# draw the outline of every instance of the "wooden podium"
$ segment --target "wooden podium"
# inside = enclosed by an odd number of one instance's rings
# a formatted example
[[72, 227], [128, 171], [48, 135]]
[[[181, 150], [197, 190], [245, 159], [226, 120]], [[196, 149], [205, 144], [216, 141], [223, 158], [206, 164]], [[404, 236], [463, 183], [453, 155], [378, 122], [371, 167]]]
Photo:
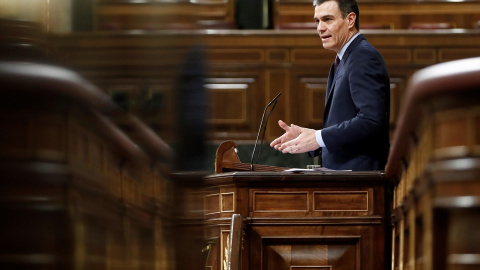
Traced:
[[225, 260], [229, 258], [228, 251], [231, 219], [233, 214], [239, 214], [243, 217], [244, 239], [240, 257], [241, 269], [276, 270], [295, 270], [346, 269], [359, 270], [386, 269], [390, 267], [390, 201], [389, 184], [382, 172], [317, 172], [312, 171], [298, 173], [284, 172], [284, 168], [255, 165], [254, 171], [250, 171], [250, 164], [242, 164], [236, 155], [234, 142], [227, 142], [220, 145], [217, 152], [216, 174], [205, 177], [204, 206], [206, 238], [211, 243], [205, 269], [226, 269]]

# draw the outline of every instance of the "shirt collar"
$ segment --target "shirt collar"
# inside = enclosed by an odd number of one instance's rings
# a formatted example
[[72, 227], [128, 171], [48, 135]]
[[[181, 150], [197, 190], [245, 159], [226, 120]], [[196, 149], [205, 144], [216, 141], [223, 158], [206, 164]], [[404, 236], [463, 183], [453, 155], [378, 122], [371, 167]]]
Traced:
[[352, 36], [349, 40], [341, 49], [337, 54], [337, 55], [341, 61], [341, 59], [342, 59], [345, 52], [348, 47], [351, 43], [360, 33], [361, 32], [357, 32], [354, 36]]

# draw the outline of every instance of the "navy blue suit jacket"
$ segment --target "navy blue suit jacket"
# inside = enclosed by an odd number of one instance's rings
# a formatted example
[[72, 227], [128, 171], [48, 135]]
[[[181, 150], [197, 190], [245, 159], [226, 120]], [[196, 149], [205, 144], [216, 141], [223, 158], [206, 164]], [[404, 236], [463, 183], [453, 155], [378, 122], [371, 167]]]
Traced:
[[339, 64], [337, 71], [333, 76], [333, 65], [330, 71], [327, 87], [326, 101], [324, 115], [324, 128], [321, 133], [326, 147], [322, 148], [322, 166], [330, 169], [363, 171], [370, 170], [384, 170], [386, 164], [389, 148], [389, 122], [390, 100], [390, 81], [387, 66], [381, 55], [361, 34], [354, 39], [345, 52]]

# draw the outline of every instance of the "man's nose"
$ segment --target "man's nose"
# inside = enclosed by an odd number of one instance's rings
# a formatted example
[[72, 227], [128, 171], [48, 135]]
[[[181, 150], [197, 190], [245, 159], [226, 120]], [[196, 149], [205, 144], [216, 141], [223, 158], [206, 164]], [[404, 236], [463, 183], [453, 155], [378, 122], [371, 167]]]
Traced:
[[326, 30], [324, 28], [324, 24], [322, 22], [318, 22], [317, 25], [317, 30], [318, 32]]

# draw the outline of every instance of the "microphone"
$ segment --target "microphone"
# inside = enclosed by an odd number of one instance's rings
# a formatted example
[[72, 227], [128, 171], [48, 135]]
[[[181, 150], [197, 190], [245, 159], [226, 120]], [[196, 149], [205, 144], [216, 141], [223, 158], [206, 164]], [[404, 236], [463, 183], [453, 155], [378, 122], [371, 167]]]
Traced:
[[262, 139], [260, 144], [260, 148], [259, 152], [257, 156], [257, 163], [261, 150], [261, 145], [263, 144], [263, 140], [265, 135], [267, 123], [270, 116], [277, 103], [278, 96], [279, 97], [282, 93], [283, 92], [279, 92], [267, 105], [264, 110], [259, 128], [256, 140], [252, 154], [250, 170], [254, 171], [253, 165], [254, 163], [254, 159], [255, 151], [257, 146], [263, 123], [267, 109], [273, 104], [273, 105], [266, 119], [264, 128], [263, 133]]

